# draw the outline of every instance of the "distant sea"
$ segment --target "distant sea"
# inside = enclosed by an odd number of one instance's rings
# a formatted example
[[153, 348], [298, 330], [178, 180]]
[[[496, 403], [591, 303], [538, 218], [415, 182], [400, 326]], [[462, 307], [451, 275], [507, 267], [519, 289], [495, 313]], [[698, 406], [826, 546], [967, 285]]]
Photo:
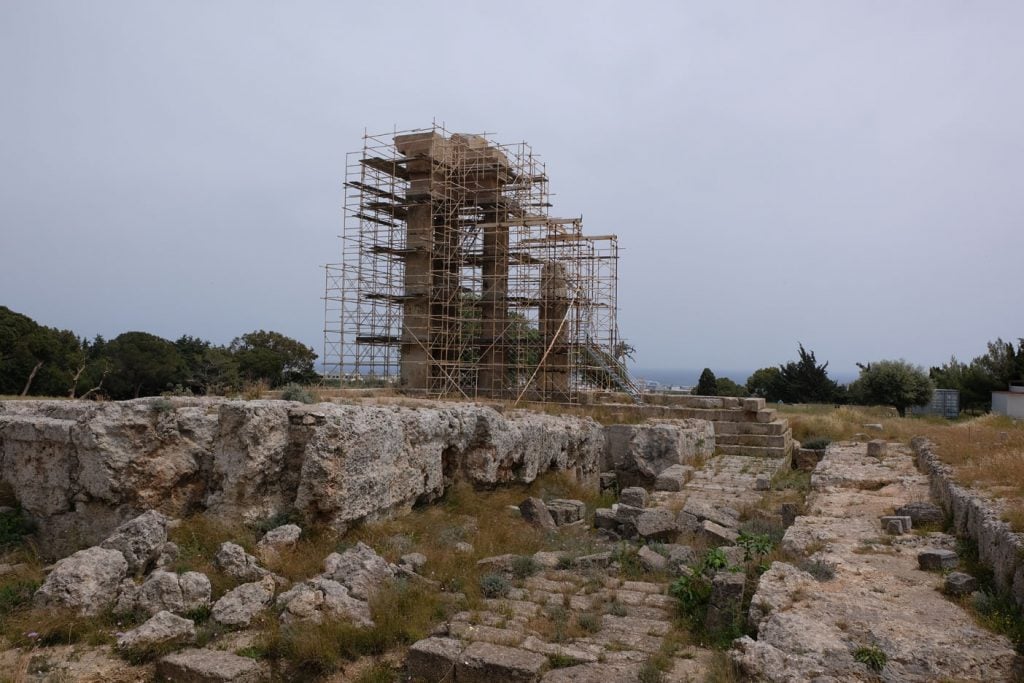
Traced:
[[[631, 376], [635, 379], [640, 379], [657, 382], [662, 385], [691, 387], [696, 385], [703, 369], [653, 368], [635, 367], [630, 370]], [[725, 370], [712, 369], [716, 377], [726, 377], [739, 384], [745, 384], [748, 377], [753, 373], [755, 369]], [[829, 376], [841, 384], [846, 384], [856, 379], [856, 373], [842, 373], [832, 372], [829, 367]]]

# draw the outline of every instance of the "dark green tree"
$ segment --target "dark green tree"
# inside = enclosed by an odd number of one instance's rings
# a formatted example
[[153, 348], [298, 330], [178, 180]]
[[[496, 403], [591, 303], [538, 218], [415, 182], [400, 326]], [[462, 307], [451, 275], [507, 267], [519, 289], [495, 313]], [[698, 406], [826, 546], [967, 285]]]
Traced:
[[716, 378], [716, 395], [720, 396], [737, 397], [748, 397], [749, 393], [745, 386], [738, 384], [727, 377]]
[[291, 382], [306, 383], [316, 381], [318, 377], [313, 365], [318, 355], [311, 348], [278, 332], [260, 330], [245, 334], [233, 340], [229, 348], [237, 361], [241, 376], [251, 381], [266, 380], [274, 388]]
[[234, 355], [225, 347], [214, 345], [208, 341], [186, 335], [175, 341], [175, 345], [182, 357], [186, 367], [185, 389], [192, 393], [206, 395], [221, 394], [240, 387], [238, 362]]
[[781, 399], [783, 393], [781, 373], [779, 368], [775, 366], [758, 369], [746, 380], [746, 388], [751, 396], [764, 398], [769, 402], [775, 402]]
[[858, 364], [861, 373], [858, 378], [850, 387], [850, 395], [856, 402], [868, 405], [893, 405], [901, 417], [905, 415], [906, 409], [911, 406], [925, 405], [931, 400], [934, 389], [934, 385], [923, 368], [911, 364], [904, 360], [884, 360], [866, 364]]
[[116, 399], [123, 399], [155, 395], [171, 389], [185, 381], [187, 369], [179, 351], [172, 342], [146, 332], [125, 332], [104, 345], [104, 357], [110, 362], [110, 371], [105, 383], [105, 393]]
[[798, 361], [791, 361], [779, 367], [780, 377], [780, 395], [778, 399], [790, 403], [833, 403], [838, 387], [837, 383], [829, 378], [827, 372], [828, 362], [818, 365], [814, 352], [805, 350], [803, 346], [798, 344]]
[[83, 357], [82, 343], [73, 332], [42, 326], [27, 316], [13, 311], [6, 307], [0, 307], [0, 394], [67, 395], [73, 383], [74, 374]]
[[717, 390], [717, 380], [714, 374], [709, 368], [705, 368], [699, 377], [697, 385], [694, 390], [694, 394], [704, 396], [714, 396], [718, 395]]

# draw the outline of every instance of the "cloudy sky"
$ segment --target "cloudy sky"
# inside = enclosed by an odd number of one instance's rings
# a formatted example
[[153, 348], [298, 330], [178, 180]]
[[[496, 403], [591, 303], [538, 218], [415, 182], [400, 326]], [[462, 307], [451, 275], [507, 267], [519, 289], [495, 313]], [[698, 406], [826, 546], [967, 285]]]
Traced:
[[338, 259], [345, 152], [361, 147], [361, 134], [444, 122], [450, 130], [487, 132], [502, 141], [528, 140], [548, 163], [557, 215], [583, 215], [588, 232], [620, 235], [620, 323], [644, 367], [749, 369], [793, 359], [799, 341], [842, 375], [856, 362], [901, 357], [926, 365], [980, 354], [988, 339], [1024, 337], [1024, 3], [1006, 2], [535, 2], [511, 3], [1, 0], [0, 19], [0, 303], [48, 324], [89, 336], [143, 329], [172, 339], [187, 333], [223, 343], [253, 328], [275, 329], [322, 349], [324, 264]]

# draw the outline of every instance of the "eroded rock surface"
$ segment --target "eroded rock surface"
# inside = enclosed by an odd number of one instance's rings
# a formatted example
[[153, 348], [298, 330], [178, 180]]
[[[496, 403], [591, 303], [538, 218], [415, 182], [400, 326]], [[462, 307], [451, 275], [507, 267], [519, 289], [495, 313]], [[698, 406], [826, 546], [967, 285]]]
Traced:
[[[438, 498], [451, 480], [459, 476], [479, 485], [530, 481], [549, 469], [568, 471], [583, 480], [596, 480], [604, 444], [604, 429], [591, 419], [515, 412], [501, 414], [486, 406], [460, 405], [408, 408], [393, 406], [320, 404], [312, 407], [284, 401], [238, 401], [198, 398], [160, 398], [120, 402], [40, 401], [0, 402], [0, 475], [39, 528], [40, 548], [56, 558], [85, 545], [98, 543], [120, 524], [149, 509], [176, 518], [197, 510], [245, 521], [264, 519], [287, 510], [295, 510], [312, 522], [327, 523], [342, 531], [351, 523]], [[122, 543], [129, 557], [130, 571], [137, 574], [139, 562], [155, 560], [148, 545], [139, 556]]]

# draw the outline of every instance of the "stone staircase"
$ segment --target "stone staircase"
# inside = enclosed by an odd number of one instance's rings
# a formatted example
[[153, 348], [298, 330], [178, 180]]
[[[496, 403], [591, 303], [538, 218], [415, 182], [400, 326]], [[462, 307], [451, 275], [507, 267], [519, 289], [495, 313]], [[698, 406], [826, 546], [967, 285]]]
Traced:
[[778, 458], [787, 458], [791, 455], [793, 447], [792, 433], [787, 419], [778, 416], [777, 411], [766, 407], [764, 398], [707, 397], [707, 396], [649, 394], [644, 398], [649, 406], [663, 409], [662, 417], [703, 419], [713, 422], [717, 449], [722, 454]]

